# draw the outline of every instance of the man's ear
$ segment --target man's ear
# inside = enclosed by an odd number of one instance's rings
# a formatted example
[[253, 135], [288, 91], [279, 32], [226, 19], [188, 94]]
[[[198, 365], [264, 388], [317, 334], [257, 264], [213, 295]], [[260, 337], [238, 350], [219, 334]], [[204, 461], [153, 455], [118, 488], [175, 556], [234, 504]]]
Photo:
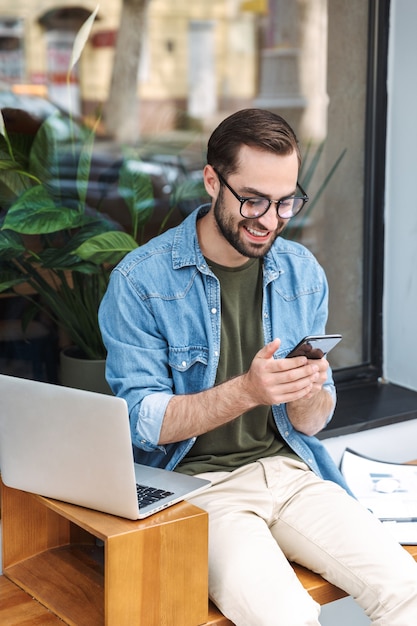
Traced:
[[220, 187], [220, 183], [217, 175], [211, 165], [207, 164], [204, 168], [203, 173], [204, 183], [206, 191], [210, 197], [216, 199], [219, 192]]

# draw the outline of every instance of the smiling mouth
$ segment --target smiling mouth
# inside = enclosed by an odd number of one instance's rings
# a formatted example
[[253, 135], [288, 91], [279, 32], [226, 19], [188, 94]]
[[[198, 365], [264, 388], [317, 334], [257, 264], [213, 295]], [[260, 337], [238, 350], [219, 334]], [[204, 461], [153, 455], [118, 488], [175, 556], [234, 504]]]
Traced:
[[265, 239], [269, 237], [270, 233], [270, 231], [263, 230], [259, 230], [249, 226], [245, 225], [244, 227], [248, 234], [255, 238], [260, 239]]

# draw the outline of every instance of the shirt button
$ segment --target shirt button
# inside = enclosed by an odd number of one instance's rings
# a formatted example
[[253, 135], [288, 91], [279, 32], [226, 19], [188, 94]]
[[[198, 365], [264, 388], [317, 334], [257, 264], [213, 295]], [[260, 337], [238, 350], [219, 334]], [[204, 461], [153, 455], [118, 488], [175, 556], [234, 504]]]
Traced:
[[182, 361], [182, 365], [184, 368], [187, 364], [187, 362], [186, 361]]
[[219, 353], [218, 351], [215, 351], [214, 354], [216, 357], [220, 354]]
[[287, 431], [284, 433], [287, 438], [289, 436], [289, 432]]
[[213, 314], [216, 314], [217, 312], [217, 310], [214, 306], [211, 310], [212, 315]]

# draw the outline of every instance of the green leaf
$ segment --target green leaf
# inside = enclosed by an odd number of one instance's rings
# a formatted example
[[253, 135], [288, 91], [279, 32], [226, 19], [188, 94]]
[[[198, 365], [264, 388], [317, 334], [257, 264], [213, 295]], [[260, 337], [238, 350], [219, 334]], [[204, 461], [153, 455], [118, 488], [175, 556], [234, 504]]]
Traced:
[[74, 253], [83, 243], [98, 235], [109, 231], [107, 221], [96, 221], [89, 223], [73, 233], [66, 243], [62, 246], [57, 248], [51, 247], [47, 247], [38, 255], [43, 267], [55, 270], [74, 270], [86, 273], [92, 273], [97, 271], [97, 267], [91, 263], [84, 262], [81, 258]]
[[18, 235], [11, 231], [9, 232], [0, 230], [0, 259], [5, 260], [14, 259], [24, 253], [26, 249], [19, 235]]
[[0, 159], [0, 170], [4, 171], [9, 170], [14, 170], [20, 167], [18, 163], [16, 161], [9, 159]]
[[0, 184], [0, 206], [6, 208], [12, 204], [16, 198], [26, 190], [38, 182], [37, 179], [33, 179], [29, 174], [22, 171], [18, 168], [11, 167], [10, 169], [3, 169], [3, 162], [0, 162], [1, 177]]
[[119, 181], [119, 192], [125, 201], [128, 207], [132, 222], [132, 236], [136, 240], [139, 228], [145, 225], [150, 218], [153, 212], [155, 204], [152, 180], [150, 176], [140, 168], [140, 163], [125, 159], [120, 170]]
[[23, 134], [14, 133], [10, 137], [10, 143], [11, 149], [5, 149], [6, 144], [4, 138], [0, 136], [0, 168], [1, 172], [0, 189], [0, 206], [4, 209], [8, 208], [18, 196], [31, 186], [40, 182], [28, 169], [29, 165], [29, 154], [33, 139]]
[[14, 272], [13, 270], [7, 271], [2, 270], [0, 273], [0, 293], [8, 290], [20, 284], [26, 283], [26, 278], [22, 277], [21, 272]]
[[129, 252], [137, 248], [137, 242], [131, 236], [126, 233], [118, 231], [113, 231], [98, 235], [87, 240], [76, 249], [73, 253], [84, 260], [99, 265], [105, 263], [113, 265], [117, 263]]
[[76, 183], [80, 202], [83, 206], [86, 202], [89, 181], [92, 155], [93, 151], [95, 135], [95, 129], [93, 129], [82, 147], [78, 165]]
[[1, 230], [8, 229], [23, 234], [31, 234], [35, 235], [51, 233], [78, 227], [82, 225], [83, 215], [75, 210], [59, 206], [42, 185], [37, 185], [27, 190], [9, 209], [6, 216]]
[[60, 248], [47, 248], [38, 254], [39, 262], [44, 268], [49, 269], [55, 272], [78, 269], [77, 264], [78, 266], [80, 262], [78, 258], [73, 255], [73, 245]]
[[186, 179], [175, 186], [170, 198], [170, 206], [176, 206], [182, 201], [187, 201], [198, 200], [207, 194], [204, 186], [204, 182], [199, 179]]
[[35, 175], [49, 188], [54, 190], [55, 195], [60, 196], [60, 181], [62, 176], [61, 171], [65, 168], [71, 172], [75, 179], [76, 173], [76, 163], [73, 153], [74, 149], [73, 140], [83, 141], [82, 137], [73, 138], [72, 133], [71, 121], [60, 113], [56, 112], [51, 115], [43, 122], [35, 136], [30, 154], [29, 161], [30, 171]]

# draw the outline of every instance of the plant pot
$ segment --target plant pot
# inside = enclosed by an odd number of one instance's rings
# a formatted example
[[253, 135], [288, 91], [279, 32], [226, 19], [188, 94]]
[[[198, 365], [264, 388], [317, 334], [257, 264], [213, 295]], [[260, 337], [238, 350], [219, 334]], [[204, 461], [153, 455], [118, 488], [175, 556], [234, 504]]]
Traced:
[[60, 381], [62, 385], [70, 387], [112, 395], [112, 392], [105, 378], [105, 359], [100, 360], [84, 359], [76, 347], [70, 347], [62, 350], [60, 354]]

